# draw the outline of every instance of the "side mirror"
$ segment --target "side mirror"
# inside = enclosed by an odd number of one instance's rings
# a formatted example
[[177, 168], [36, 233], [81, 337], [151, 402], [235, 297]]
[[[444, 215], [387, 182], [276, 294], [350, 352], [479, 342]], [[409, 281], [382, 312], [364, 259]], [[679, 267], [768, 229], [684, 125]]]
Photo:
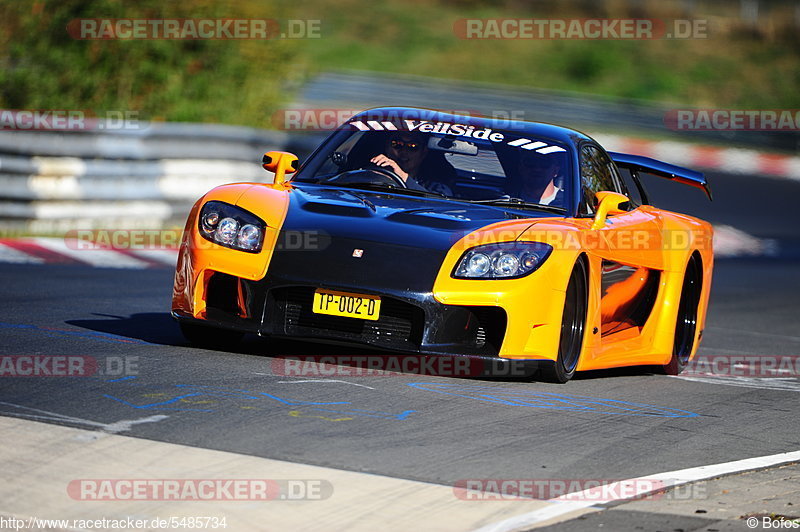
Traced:
[[629, 202], [629, 198], [622, 194], [616, 192], [606, 191], [601, 191], [596, 193], [598, 201], [598, 206], [591, 229], [594, 230], [599, 229], [605, 226], [607, 215], [620, 214], [626, 212], [627, 203]]
[[278, 185], [282, 184], [285, 178], [285, 174], [289, 173], [293, 173], [297, 170], [298, 164], [298, 157], [292, 153], [277, 151], [271, 151], [264, 154], [262, 160], [262, 167], [266, 170], [275, 173], [273, 184]]

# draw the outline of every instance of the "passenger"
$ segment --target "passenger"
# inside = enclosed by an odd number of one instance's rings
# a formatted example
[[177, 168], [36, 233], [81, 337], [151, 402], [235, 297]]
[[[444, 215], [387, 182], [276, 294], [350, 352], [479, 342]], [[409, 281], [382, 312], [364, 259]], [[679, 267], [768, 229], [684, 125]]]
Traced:
[[520, 199], [543, 205], [563, 206], [564, 202], [563, 194], [564, 186], [563, 181], [562, 160], [561, 153], [547, 154], [528, 153], [521, 156], [518, 169], [520, 181]]

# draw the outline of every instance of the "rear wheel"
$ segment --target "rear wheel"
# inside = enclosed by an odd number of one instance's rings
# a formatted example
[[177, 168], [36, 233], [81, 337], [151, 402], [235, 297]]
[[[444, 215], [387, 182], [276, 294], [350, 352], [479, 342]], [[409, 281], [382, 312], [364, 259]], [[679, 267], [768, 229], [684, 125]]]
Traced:
[[542, 368], [542, 376], [544, 380], [557, 383], [565, 383], [573, 377], [576, 370], [583, 345], [588, 306], [588, 275], [585, 260], [581, 258], [575, 263], [567, 286], [557, 359], [552, 365]]
[[179, 324], [183, 335], [193, 346], [206, 348], [219, 349], [229, 348], [237, 344], [243, 338], [243, 333], [236, 331], [216, 328], [192, 323], [180, 322]]
[[701, 288], [700, 267], [697, 258], [693, 255], [687, 266], [683, 282], [676, 324], [672, 356], [669, 363], [661, 367], [666, 375], [676, 375], [682, 372], [688, 363], [694, 344], [697, 327], [698, 309]]

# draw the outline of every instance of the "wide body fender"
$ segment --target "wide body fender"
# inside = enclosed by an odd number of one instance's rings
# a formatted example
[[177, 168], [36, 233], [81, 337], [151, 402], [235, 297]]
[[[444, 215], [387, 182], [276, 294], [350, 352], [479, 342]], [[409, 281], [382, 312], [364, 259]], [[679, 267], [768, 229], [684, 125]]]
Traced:
[[[205, 309], [205, 294], [209, 278], [214, 271], [252, 280], [262, 279], [265, 275], [288, 208], [290, 190], [269, 185], [247, 183], [240, 183], [220, 186], [212, 190], [195, 203], [188, 218], [181, 241], [173, 289], [172, 309], [182, 314], [202, 319]], [[267, 224], [262, 252], [257, 254], [233, 252], [202, 237], [198, 230], [198, 219], [202, 205], [211, 200], [222, 201], [242, 208], [260, 217]]]

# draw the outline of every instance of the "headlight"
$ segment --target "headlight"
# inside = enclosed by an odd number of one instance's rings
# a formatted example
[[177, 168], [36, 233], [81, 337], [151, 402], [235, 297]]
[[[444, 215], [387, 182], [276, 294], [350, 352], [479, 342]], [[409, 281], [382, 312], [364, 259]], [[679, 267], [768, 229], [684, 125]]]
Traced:
[[219, 245], [247, 252], [258, 253], [262, 248], [266, 226], [265, 222], [253, 214], [241, 208], [219, 201], [209, 201], [202, 207], [199, 219], [199, 232], [206, 239]]
[[250, 224], [245, 224], [238, 232], [237, 239], [237, 243], [240, 248], [251, 250], [255, 249], [261, 244], [262, 231], [257, 226]]
[[236, 238], [239, 230], [239, 222], [232, 218], [226, 216], [218, 225], [214, 234], [214, 240], [221, 244], [231, 245]]
[[467, 251], [460, 259], [452, 275], [456, 278], [467, 279], [506, 279], [522, 277], [536, 270], [546, 259], [552, 250], [552, 245], [536, 242], [503, 242], [478, 246]]
[[465, 261], [465, 273], [470, 277], [479, 277], [485, 275], [491, 268], [491, 259], [485, 254], [477, 252], [471, 255], [468, 260]]

